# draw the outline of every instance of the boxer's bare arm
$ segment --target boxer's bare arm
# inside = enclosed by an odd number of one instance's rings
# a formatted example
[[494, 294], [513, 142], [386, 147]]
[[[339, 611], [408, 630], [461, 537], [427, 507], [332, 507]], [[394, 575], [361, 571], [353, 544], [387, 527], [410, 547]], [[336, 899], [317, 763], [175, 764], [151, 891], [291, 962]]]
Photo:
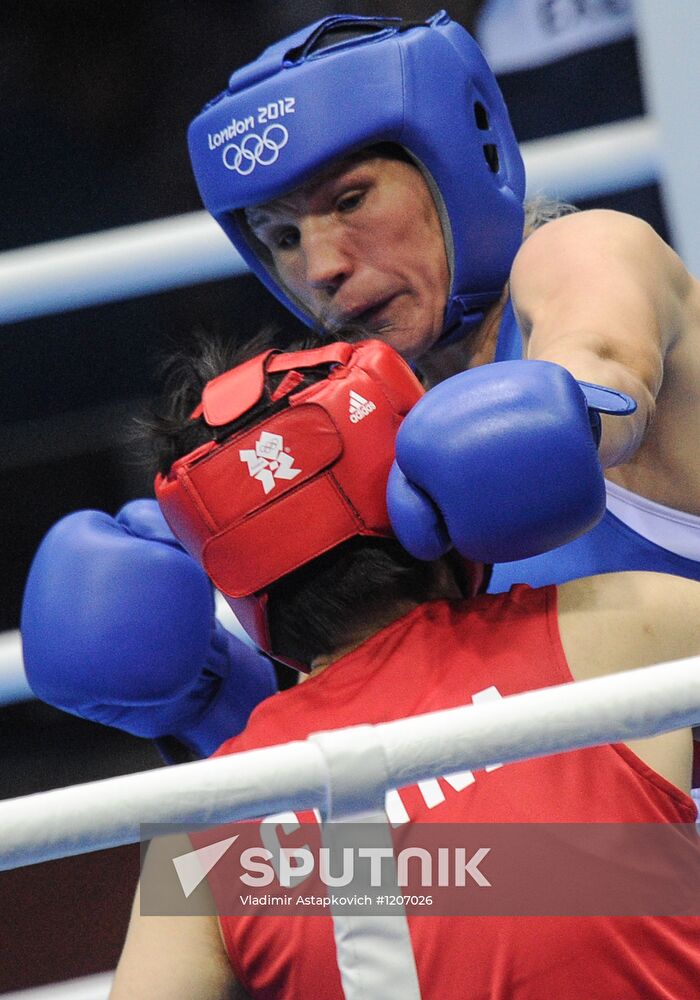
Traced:
[[[236, 980], [227, 957], [219, 930], [217, 918], [213, 916], [143, 916], [140, 911], [140, 886], [134, 899], [128, 932], [108, 1000], [153, 1000], [156, 996], [162, 1000], [248, 1000], [248, 996]], [[150, 844], [142, 875], [147, 878], [155, 865], [160, 844], [157, 840]], [[181, 854], [192, 850], [192, 843], [183, 835]], [[169, 859], [178, 853], [169, 846], [167, 852]]]
[[678, 257], [646, 223], [634, 217], [613, 211], [595, 210], [562, 217], [536, 230], [524, 243], [515, 260], [511, 278], [511, 291], [516, 313], [527, 344], [527, 357], [555, 362], [569, 369], [576, 378], [624, 390], [638, 402], [637, 412], [629, 418], [606, 418], [600, 452], [604, 468], [627, 462], [637, 450], [652, 419], [664, 372], [664, 361], [688, 325], [688, 301], [692, 296], [694, 282]]
[[576, 679], [638, 668], [656, 663], [700, 655], [700, 582], [666, 574], [640, 571], [608, 574], [571, 581], [558, 587], [558, 604], [560, 633], [571, 671]]
[[[560, 636], [572, 676], [579, 680], [700, 655], [700, 582], [659, 573], [629, 572], [603, 575], [572, 581], [558, 587], [558, 615]], [[686, 729], [647, 739], [629, 742], [630, 747], [653, 768], [687, 793], [691, 784], [692, 748], [691, 731]]]

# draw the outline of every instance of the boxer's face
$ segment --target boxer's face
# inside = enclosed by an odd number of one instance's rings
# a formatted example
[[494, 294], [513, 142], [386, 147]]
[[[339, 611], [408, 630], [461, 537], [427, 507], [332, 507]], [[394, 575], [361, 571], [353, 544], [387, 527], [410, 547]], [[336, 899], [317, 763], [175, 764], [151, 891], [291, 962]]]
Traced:
[[308, 184], [279, 199], [245, 211], [251, 230], [269, 251], [281, 281], [323, 325], [330, 326], [356, 321], [365, 325], [373, 335], [391, 344], [407, 358], [417, 359], [431, 347], [440, 335], [449, 286], [449, 273], [441, 227], [433, 199], [419, 169], [408, 163], [378, 155], [356, 160], [347, 160], [320, 173]]

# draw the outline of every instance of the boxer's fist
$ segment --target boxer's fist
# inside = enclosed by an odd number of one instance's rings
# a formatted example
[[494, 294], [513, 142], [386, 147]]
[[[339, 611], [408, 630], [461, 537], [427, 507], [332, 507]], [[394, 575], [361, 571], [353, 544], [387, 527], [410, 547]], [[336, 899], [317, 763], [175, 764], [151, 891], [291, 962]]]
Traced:
[[390, 475], [387, 496], [390, 518], [399, 541], [411, 553], [421, 559], [436, 559], [452, 546], [473, 561], [492, 563], [526, 558], [564, 544], [594, 526], [605, 511], [604, 477], [597, 455], [597, 412], [626, 414], [637, 406], [626, 394], [577, 382], [565, 368], [543, 361], [512, 361], [482, 366], [452, 377], [429, 391], [409, 413], [398, 432], [395, 462]]
[[174, 736], [199, 755], [206, 755], [243, 728], [255, 704], [275, 691], [274, 673], [269, 660], [230, 635], [215, 620], [212, 588], [205, 574], [174, 538], [154, 500], [138, 500], [124, 506], [115, 519], [100, 511], [86, 510], [69, 515], [53, 526], [44, 538], [31, 566], [24, 597], [21, 626], [25, 667], [29, 683], [37, 697], [71, 713], [145, 737]]

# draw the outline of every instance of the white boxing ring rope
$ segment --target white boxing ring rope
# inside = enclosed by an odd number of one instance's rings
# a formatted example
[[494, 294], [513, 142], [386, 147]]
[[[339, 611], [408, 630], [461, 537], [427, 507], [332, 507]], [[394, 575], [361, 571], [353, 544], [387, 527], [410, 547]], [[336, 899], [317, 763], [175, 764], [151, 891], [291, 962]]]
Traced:
[[[525, 692], [485, 704], [470, 705], [372, 726], [356, 726], [326, 734], [320, 744], [315, 738], [224, 757], [51, 790], [0, 802], [0, 870], [137, 842], [141, 823], [216, 824], [292, 809], [319, 809], [326, 815], [330, 795], [335, 816], [375, 810], [384, 803], [384, 791], [441, 775], [552, 754], [570, 749], [646, 737], [700, 723], [700, 658], [695, 657], [594, 679]], [[384, 762], [382, 777], [370, 779], [356, 761], [368, 759], [368, 752]]]
[[0, 634], [0, 706], [30, 699], [34, 696], [27, 682], [23, 666], [20, 634], [18, 630], [10, 630]]
[[[139, 841], [141, 823], [205, 824], [210, 826], [286, 810], [320, 809], [324, 819], [372, 813], [379, 820], [386, 791], [442, 775], [551, 754], [577, 748], [652, 736], [700, 722], [700, 656], [609, 676], [522, 693], [491, 702], [470, 705], [372, 726], [363, 725], [312, 735], [307, 740], [20, 797], [0, 803], [0, 870]], [[339, 968], [345, 1000], [421, 1000], [406, 916], [381, 918], [382, 950], [376, 947], [377, 917], [365, 916], [348, 917], [332, 912]], [[111, 979], [90, 977], [75, 984], [85, 988], [85, 1000], [105, 1000]], [[55, 994], [42, 989], [25, 993], [26, 1000], [49, 1000], [70, 984], [57, 985]]]
[[101, 973], [59, 983], [51, 984], [30, 989], [1, 994], [2, 1000], [107, 1000], [113, 978], [113, 973]]

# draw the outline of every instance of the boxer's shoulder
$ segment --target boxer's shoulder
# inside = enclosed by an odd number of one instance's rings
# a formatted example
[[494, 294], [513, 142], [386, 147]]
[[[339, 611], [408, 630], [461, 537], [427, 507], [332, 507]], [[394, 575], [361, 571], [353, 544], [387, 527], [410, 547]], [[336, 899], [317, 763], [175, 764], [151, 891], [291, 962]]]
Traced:
[[598, 575], [568, 582], [557, 587], [557, 603], [560, 636], [572, 674], [576, 679], [624, 670], [700, 654], [700, 582], [667, 574], [640, 571]]

